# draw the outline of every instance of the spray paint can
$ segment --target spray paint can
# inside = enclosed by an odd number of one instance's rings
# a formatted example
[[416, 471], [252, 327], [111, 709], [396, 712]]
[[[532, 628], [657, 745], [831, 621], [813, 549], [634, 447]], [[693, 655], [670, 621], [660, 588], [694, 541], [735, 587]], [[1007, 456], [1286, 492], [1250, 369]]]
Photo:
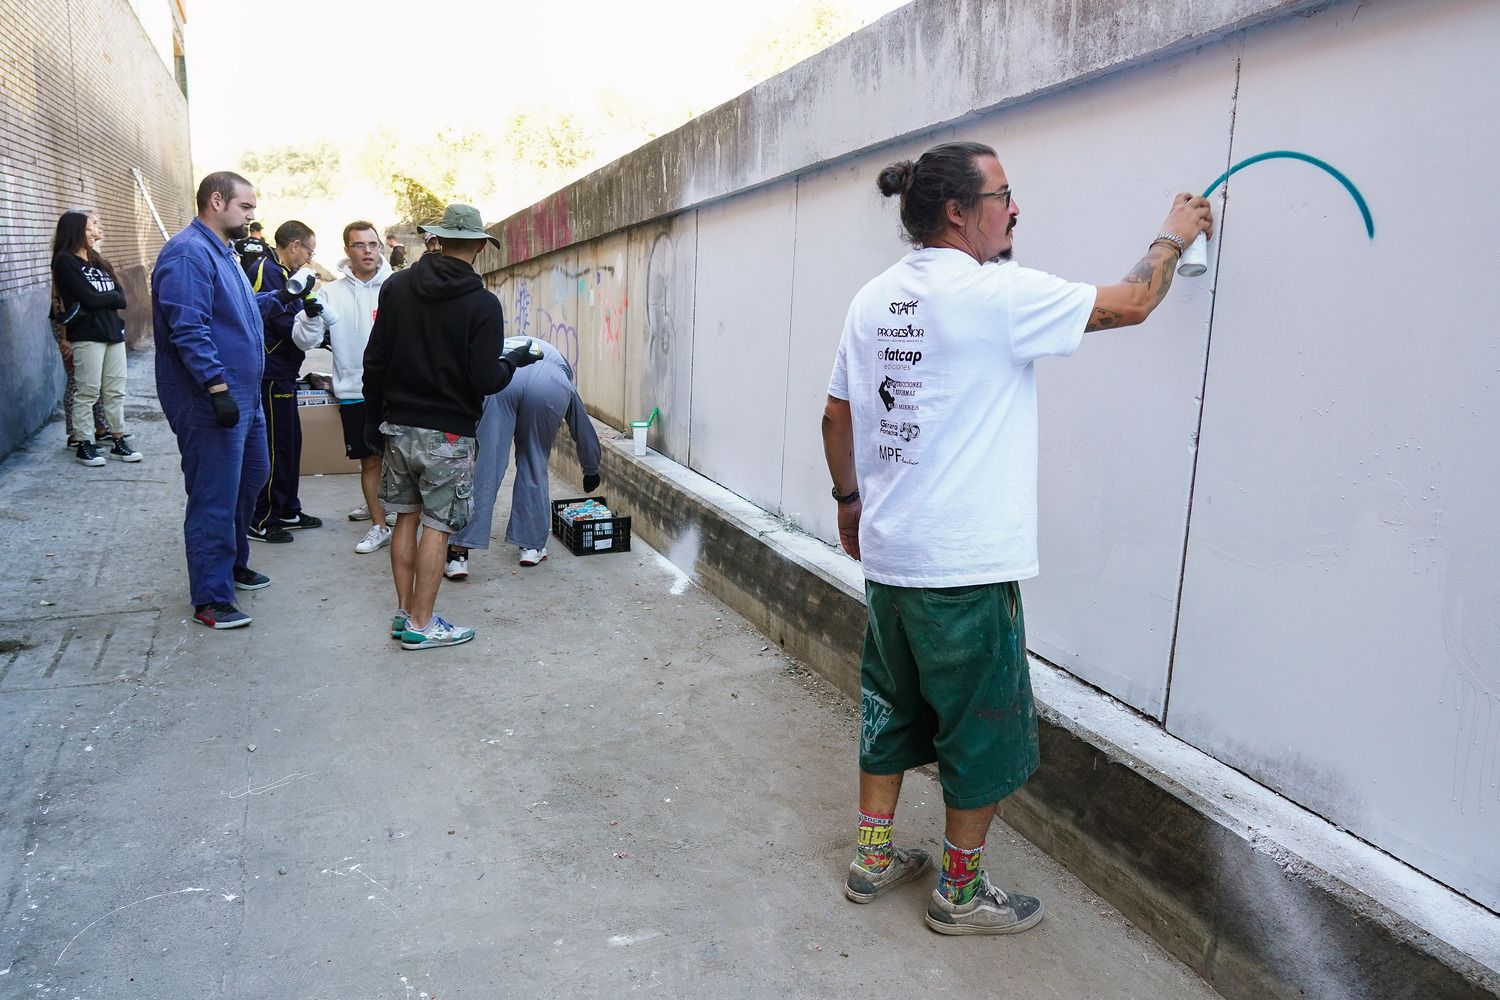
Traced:
[[1182, 276], [1189, 277], [1197, 277], [1203, 275], [1207, 269], [1206, 237], [1200, 234], [1188, 247], [1180, 257], [1177, 273]]
[[540, 341], [531, 337], [508, 337], [502, 343], [502, 353], [506, 353], [524, 346], [533, 358], [540, 359], [544, 356]]

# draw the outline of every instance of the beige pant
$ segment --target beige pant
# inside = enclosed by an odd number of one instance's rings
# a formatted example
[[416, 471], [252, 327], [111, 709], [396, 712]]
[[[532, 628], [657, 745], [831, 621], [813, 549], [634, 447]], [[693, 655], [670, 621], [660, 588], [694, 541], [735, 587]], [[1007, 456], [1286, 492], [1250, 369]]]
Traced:
[[73, 424], [84, 433], [92, 424], [91, 410], [96, 400], [102, 399], [106, 421], [112, 434], [118, 436], [125, 433], [124, 403], [127, 369], [126, 348], [123, 342], [107, 344], [89, 341], [80, 341], [72, 344], [76, 390], [73, 403]]

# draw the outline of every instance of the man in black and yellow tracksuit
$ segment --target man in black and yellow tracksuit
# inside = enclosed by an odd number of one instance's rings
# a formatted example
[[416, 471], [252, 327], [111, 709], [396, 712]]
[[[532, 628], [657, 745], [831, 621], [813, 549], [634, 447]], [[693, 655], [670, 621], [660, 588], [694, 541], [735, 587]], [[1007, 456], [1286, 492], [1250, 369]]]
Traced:
[[302, 511], [298, 490], [302, 438], [296, 400], [297, 381], [306, 350], [316, 346], [323, 338], [321, 307], [313, 293], [291, 294], [287, 282], [310, 264], [316, 247], [315, 235], [303, 222], [288, 221], [275, 230], [275, 250], [244, 263], [262, 315], [266, 358], [261, 390], [271, 468], [270, 479], [257, 497], [248, 529], [250, 539], [269, 542], [292, 542], [291, 530], [320, 527], [323, 521]]

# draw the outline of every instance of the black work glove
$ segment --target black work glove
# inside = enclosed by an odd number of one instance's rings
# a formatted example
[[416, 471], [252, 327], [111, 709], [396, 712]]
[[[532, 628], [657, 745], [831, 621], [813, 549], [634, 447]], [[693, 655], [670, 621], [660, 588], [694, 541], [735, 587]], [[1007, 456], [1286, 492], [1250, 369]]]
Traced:
[[367, 447], [377, 455], [383, 455], [386, 442], [386, 437], [380, 430], [378, 425], [365, 425], [364, 430], [364, 440]]
[[597, 473], [585, 474], [582, 481], [583, 487], [585, 493], [591, 493], [599, 486], [601, 479]]
[[540, 359], [540, 355], [531, 353], [530, 345], [526, 344], [515, 348], [503, 354], [502, 359], [510, 362], [514, 368], [518, 369], [534, 363]]
[[240, 412], [239, 407], [230, 392], [227, 390], [219, 392], [210, 392], [210, 400], [215, 416], [216, 422], [219, 426], [227, 428], [235, 426], [239, 422]]

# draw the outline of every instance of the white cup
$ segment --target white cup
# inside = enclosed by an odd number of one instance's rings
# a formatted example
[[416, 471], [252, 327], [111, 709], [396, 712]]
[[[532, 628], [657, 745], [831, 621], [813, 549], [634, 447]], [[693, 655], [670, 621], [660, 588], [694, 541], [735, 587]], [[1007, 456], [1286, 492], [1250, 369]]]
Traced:
[[649, 426], [632, 425], [633, 439], [633, 454], [636, 456], [645, 456], [647, 453], [647, 437]]

